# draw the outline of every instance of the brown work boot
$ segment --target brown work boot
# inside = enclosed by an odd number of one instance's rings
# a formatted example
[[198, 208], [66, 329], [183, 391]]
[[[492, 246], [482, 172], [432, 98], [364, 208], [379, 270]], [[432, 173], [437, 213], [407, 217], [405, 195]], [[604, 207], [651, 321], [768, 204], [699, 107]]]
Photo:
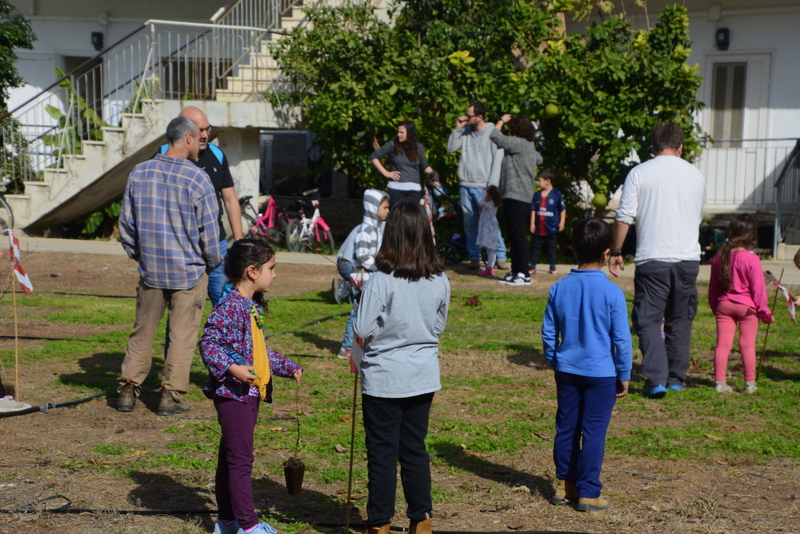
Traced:
[[165, 388], [162, 383], [161, 392], [161, 398], [156, 415], [165, 416], [174, 415], [184, 413], [190, 411], [190, 407], [188, 403], [182, 400], [176, 401], [173, 397], [173, 393]]
[[136, 394], [135, 387], [132, 381], [128, 380], [118, 388], [119, 395], [117, 405], [117, 410], [121, 412], [132, 412], [135, 406]]
[[610, 505], [605, 499], [599, 497], [597, 498], [580, 498], [578, 502], [577, 509], [579, 511], [595, 511], [608, 509]]
[[409, 534], [432, 534], [431, 519], [425, 519], [427, 520], [416, 522], [411, 521], [409, 529]]
[[549, 502], [554, 505], [558, 505], [565, 504], [569, 500], [576, 500], [579, 498], [579, 494], [574, 482], [569, 480], [556, 479], [555, 495], [550, 498]]
[[380, 527], [367, 527], [364, 534], [390, 534], [391, 525], [387, 524]]
[[481, 264], [480, 260], [471, 260], [467, 268], [471, 270], [476, 270], [480, 268], [480, 264]]

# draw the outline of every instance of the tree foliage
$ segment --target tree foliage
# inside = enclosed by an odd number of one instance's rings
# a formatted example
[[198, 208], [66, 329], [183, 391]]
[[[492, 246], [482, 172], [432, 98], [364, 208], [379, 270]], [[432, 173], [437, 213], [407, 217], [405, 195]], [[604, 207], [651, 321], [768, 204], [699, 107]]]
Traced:
[[27, 19], [21, 14], [13, 12], [16, 8], [6, 0], [0, 0], [0, 109], [5, 109], [9, 89], [21, 86], [24, 82], [18, 74], [15, 63], [17, 59], [14, 48], [32, 49], [36, 38]]
[[379, 20], [372, 5], [348, 5], [343, 8], [312, 8], [307, 11], [310, 23], [279, 42], [273, 51], [285, 72], [298, 84], [290, 99], [303, 107], [310, 131], [317, 133], [321, 150], [328, 164], [358, 178], [362, 185], [383, 186], [385, 182], [372, 169], [367, 157], [374, 148], [393, 138], [398, 121], [414, 119], [432, 167], [454, 182], [458, 156], [444, 153], [448, 135], [471, 101], [480, 100], [485, 103], [492, 121], [505, 112], [526, 114], [539, 122], [546, 165], [570, 180], [585, 179], [596, 193], [613, 191], [626, 176], [632, 151], [646, 159], [651, 129], [662, 120], [680, 124], [688, 136], [685, 151], [688, 157], [697, 149], [693, 113], [702, 106], [695, 98], [700, 81], [696, 68], [685, 63], [690, 51], [686, 8], [667, 7], [652, 31], [634, 31], [625, 17], [615, 16], [587, 28], [586, 34], [563, 34], [558, 12], [551, 3], [538, 0], [411, 0], [389, 12], [393, 25]]

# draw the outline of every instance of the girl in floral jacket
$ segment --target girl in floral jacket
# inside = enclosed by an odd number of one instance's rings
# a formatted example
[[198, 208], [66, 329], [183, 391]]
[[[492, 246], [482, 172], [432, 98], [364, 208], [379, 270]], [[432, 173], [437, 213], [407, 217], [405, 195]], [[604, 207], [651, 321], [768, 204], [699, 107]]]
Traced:
[[275, 529], [266, 523], [259, 523], [252, 495], [251, 477], [254, 458], [253, 450], [254, 432], [260, 401], [272, 402], [273, 383], [272, 376], [292, 377], [299, 382], [303, 368], [278, 353], [267, 349], [264, 337], [263, 320], [266, 304], [263, 300], [263, 293], [269, 290], [275, 277], [275, 253], [264, 241], [244, 239], [235, 242], [229, 250], [225, 260], [225, 274], [234, 286], [209, 315], [199, 344], [202, 359], [211, 375], [203, 393], [214, 401], [222, 434], [220, 442], [215, 485], [220, 519], [215, 524], [215, 534], [235, 534], [241, 530], [246, 533], [275, 534]]

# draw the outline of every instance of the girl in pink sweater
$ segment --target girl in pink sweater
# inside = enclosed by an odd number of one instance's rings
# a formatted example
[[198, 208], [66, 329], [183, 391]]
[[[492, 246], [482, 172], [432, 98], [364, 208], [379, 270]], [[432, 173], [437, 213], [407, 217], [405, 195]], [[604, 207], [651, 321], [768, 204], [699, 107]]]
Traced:
[[741, 214], [731, 221], [725, 232], [725, 241], [712, 263], [708, 298], [710, 306], [716, 317], [717, 331], [717, 341], [714, 357], [716, 391], [720, 393], [732, 392], [732, 388], [726, 384], [726, 368], [737, 325], [739, 330], [739, 344], [742, 360], [746, 394], [757, 391], [755, 370], [756, 362], [755, 346], [759, 317], [766, 325], [775, 321], [768, 307], [764, 279], [759, 257], [750, 251], [757, 243], [756, 222], [750, 214]]

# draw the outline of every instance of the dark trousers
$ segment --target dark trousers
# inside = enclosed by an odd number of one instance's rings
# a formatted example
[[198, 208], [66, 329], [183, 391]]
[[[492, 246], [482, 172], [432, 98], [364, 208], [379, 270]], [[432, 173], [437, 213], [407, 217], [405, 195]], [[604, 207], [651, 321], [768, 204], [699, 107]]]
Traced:
[[[638, 336], [643, 358], [640, 371], [647, 377], [646, 389], [658, 386], [684, 385], [689, 361], [692, 322], [697, 312], [698, 302], [696, 283], [699, 270], [699, 262], [671, 262], [651, 261], [635, 266], [635, 292], [632, 321]], [[661, 336], [661, 325], [664, 321], [664, 340]]]
[[362, 395], [362, 403], [368, 460], [368, 484], [367, 527], [378, 527], [390, 524], [395, 510], [396, 482], [397, 475], [396, 468], [399, 459], [401, 467], [401, 479], [404, 495], [408, 504], [407, 515], [411, 521], [422, 521], [431, 515], [432, 508], [429, 458], [424, 441], [427, 434], [429, 415], [433, 393], [407, 398], [385, 398]]
[[418, 202], [422, 199], [422, 190], [415, 190], [408, 191], [402, 190], [388, 189], [390, 209], [396, 205], [399, 201], [405, 198], [411, 198]]
[[254, 433], [260, 401], [258, 397], [248, 396], [245, 402], [224, 398], [215, 398], [214, 403], [217, 413], [222, 435], [219, 446], [218, 461], [215, 482], [215, 492], [220, 519], [226, 521], [238, 519], [240, 528], [244, 529], [254, 527], [259, 521], [253, 498], [251, 477], [254, 459], [253, 447], [254, 441]]
[[512, 199], [505, 198], [503, 201], [503, 208], [508, 236], [508, 244], [510, 248], [511, 270], [512, 273], [523, 273], [527, 275], [529, 268], [530, 261], [528, 237], [529, 228], [530, 202], [524, 202]]
[[603, 487], [599, 480], [603, 460], [606, 434], [616, 400], [616, 377], [587, 377], [568, 373], [556, 372], [557, 394], [558, 406], [556, 418], [556, 431], [553, 454], [557, 478], [575, 482], [581, 498], [598, 498]]
[[531, 253], [530, 257], [531, 261], [530, 268], [535, 268], [538, 262], [543, 247], [549, 259], [550, 269], [555, 269], [557, 258], [557, 234], [548, 234], [550, 235], [541, 236], [533, 235]]

